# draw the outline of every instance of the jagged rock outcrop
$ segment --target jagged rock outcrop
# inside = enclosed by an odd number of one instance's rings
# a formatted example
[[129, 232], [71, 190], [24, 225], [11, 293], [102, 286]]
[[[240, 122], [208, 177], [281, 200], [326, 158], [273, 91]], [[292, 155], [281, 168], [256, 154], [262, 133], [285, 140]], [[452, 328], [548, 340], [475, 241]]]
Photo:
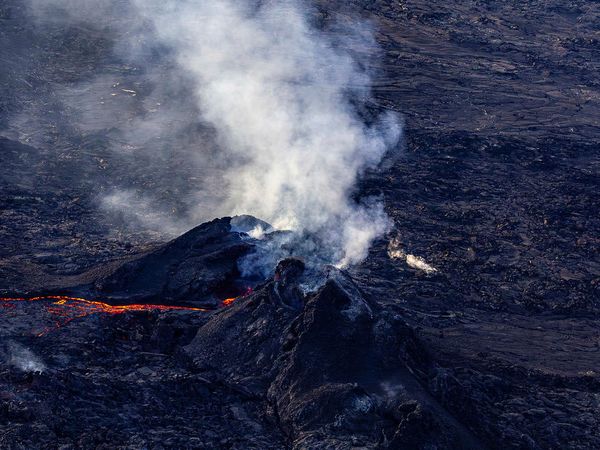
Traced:
[[440, 406], [420, 384], [413, 371], [429, 371], [430, 363], [414, 335], [399, 317], [390, 315], [370, 305], [348, 276], [335, 268], [327, 268], [324, 285], [315, 292], [299, 297], [302, 283], [309, 281], [302, 277], [303, 264], [297, 260], [289, 259], [278, 264], [275, 278], [258, 287], [252, 294], [238, 299], [232, 307], [214, 314], [185, 349], [198, 368], [246, 389], [270, 404], [271, 414], [294, 448], [346, 449], [354, 446], [395, 448], [483, 448], [480, 442]]
[[114, 299], [125, 299], [130, 302], [135, 301], [170, 303], [201, 303], [216, 306], [220, 296], [224, 298], [235, 295], [242, 290], [237, 260], [253, 250], [257, 241], [245, 233], [258, 225], [268, 227], [265, 223], [250, 216], [241, 216], [232, 218], [226, 217], [203, 224], [155, 250], [139, 258], [123, 264], [112, 273], [96, 281], [92, 288], [100, 295]]

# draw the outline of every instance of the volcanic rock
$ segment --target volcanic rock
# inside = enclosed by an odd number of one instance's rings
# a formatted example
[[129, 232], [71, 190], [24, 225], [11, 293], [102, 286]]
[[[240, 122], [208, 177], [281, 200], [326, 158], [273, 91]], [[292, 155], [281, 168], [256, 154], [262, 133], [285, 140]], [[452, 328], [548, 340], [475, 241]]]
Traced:
[[[196, 367], [216, 378], [240, 387], [271, 404], [273, 420], [277, 422], [295, 448], [348, 448], [348, 444], [397, 448], [425, 448], [435, 445], [439, 448], [482, 448], [476, 438], [441, 408], [419, 383], [413, 372], [429, 370], [430, 363], [411, 330], [399, 317], [393, 317], [373, 308], [346, 274], [334, 268], [327, 268], [325, 284], [316, 292], [308, 293], [298, 300], [303, 266], [297, 259], [283, 260], [277, 267], [275, 278], [260, 286], [251, 294], [237, 299], [231, 307], [215, 313], [186, 348]], [[290, 304], [298, 304], [303, 306], [299, 309], [289, 308]]]
[[[291, 447], [384, 448], [596, 449], [600, 447], [600, 260], [599, 55], [600, 2], [581, 0], [455, 2], [359, 0], [316, 0], [313, 19], [327, 34], [356, 14], [367, 17], [380, 50], [369, 44], [355, 49], [373, 79], [373, 99], [361, 114], [368, 119], [386, 110], [401, 112], [405, 119], [404, 146], [391, 153], [381, 171], [368, 171], [354, 195], [382, 196], [403, 251], [422, 258], [438, 270], [434, 276], [387, 256], [387, 240], [376, 241], [366, 261], [324, 283], [310, 283], [305, 270], [299, 281], [258, 280], [255, 292], [213, 312], [195, 311], [128, 312], [118, 315], [90, 314], [55, 329], [54, 305], [30, 302], [0, 303], [0, 448], [177, 448], [282, 449]], [[30, 13], [31, 1], [0, 1], [0, 290], [4, 296], [67, 291], [122, 303], [138, 301], [216, 304], [221, 280], [237, 280], [236, 263], [254, 243], [220, 221], [192, 232], [180, 248], [165, 249], [174, 234], [130, 214], [117, 217], [98, 207], [98, 200], [117, 190], [146, 193], [161, 208], [181, 219], [204, 176], [218, 176], [212, 166], [201, 173], [174, 149], [202, 144], [210, 153], [214, 131], [196, 124], [153, 144], [144, 135], [129, 148], [113, 125], [147, 124], [157, 99], [197, 118], [187, 89], [160, 91], [170, 59], [159, 59], [150, 74], [111, 52], [121, 36], [94, 23], [38, 22]], [[119, 119], [106, 121], [101, 108], [80, 108], [82, 98], [118, 103]], [[16, 364], [30, 357], [43, 364], [43, 372], [27, 371], [31, 364]], [[195, 275], [212, 284], [208, 290], [194, 282]], [[135, 87], [135, 98], [120, 90]], [[158, 253], [171, 258], [163, 266]], [[226, 297], [239, 295], [236, 285]]]
[[249, 216], [240, 217], [217, 219], [199, 226], [153, 251], [139, 258], [123, 264], [112, 273], [95, 281], [93, 287], [99, 295], [113, 300], [124, 299], [129, 302], [194, 303], [217, 304], [219, 295], [223, 298], [234, 295], [242, 289], [238, 264], [239, 259], [253, 250], [257, 242], [245, 233], [257, 226], [269, 227], [264, 222]]

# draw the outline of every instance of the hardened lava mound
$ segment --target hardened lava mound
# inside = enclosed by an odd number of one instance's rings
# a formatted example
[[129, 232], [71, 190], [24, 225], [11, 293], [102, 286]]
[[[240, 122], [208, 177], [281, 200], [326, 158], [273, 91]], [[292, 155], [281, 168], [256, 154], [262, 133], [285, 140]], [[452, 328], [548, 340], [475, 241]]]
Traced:
[[[214, 255], [213, 286], [200, 291], [197, 302], [205, 307], [178, 305], [175, 297], [167, 304], [114, 304], [118, 297], [106, 297], [104, 301], [58, 295], [1, 299], [0, 308], [3, 342], [1, 352], [4, 369], [0, 373], [2, 445], [7, 447], [48, 448], [58, 445], [107, 448], [118, 446], [141, 448], [153, 446], [211, 448], [421, 448], [466, 449], [496, 448], [493, 437], [499, 435], [514, 448], [534, 448], [537, 440], [551, 447], [567, 439], [560, 430], [597, 421], [593, 397], [598, 387], [595, 374], [578, 368], [592, 367], [597, 356], [586, 349], [586, 334], [593, 333], [594, 321], [556, 317], [534, 319], [506, 313], [476, 317], [478, 312], [418, 311], [407, 305], [400, 307], [373, 295], [378, 290], [360, 283], [361, 276], [327, 266], [309, 270], [300, 258], [282, 259], [268, 279], [258, 280], [234, 297], [223, 298], [223, 279], [238, 287], [243, 280], [235, 268], [240, 243], [261, 245], [225, 218], [202, 225], [154, 251], [122, 264], [91, 284], [67, 288], [99, 297], [108, 279], [124, 280], [118, 290], [138, 299], [139, 280], [158, 280], [152, 287], [165, 286], [181, 267], [194, 268], [194, 273], [210, 273], [205, 255]], [[596, 439], [594, 425], [583, 435], [569, 437], [575, 448], [584, 448]], [[156, 255], [170, 255], [171, 271], [152, 264]], [[440, 274], [422, 275], [422, 283], [439, 282]], [[568, 344], [563, 341], [566, 331], [571, 329]], [[564, 412], [564, 423], [553, 420]], [[557, 357], [548, 359], [551, 347]]]
[[[311, 282], [301, 259], [285, 259], [277, 265], [273, 277], [257, 285], [255, 289], [214, 310], [149, 304], [120, 306], [64, 296], [3, 299], [2, 321], [5, 338], [3, 356], [9, 368], [0, 374], [3, 397], [3, 444], [42, 447], [60, 444], [97, 447], [108, 441], [113, 446], [147, 447], [153, 445], [248, 448], [346, 448], [348, 441], [361, 446], [394, 448], [403, 445], [482, 448], [479, 438], [444, 409], [421, 384], [420, 377], [435, 369], [411, 328], [398, 316], [367, 300], [348, 274], [332, 267], [323, 267], [321, 288], [304, 294], [303, 284]], [[32, 329], [15, 328], [18, 318], [26, 317]], [[56, 321], [39, 333], [39, 323]], [[200, 417], [204, 420], [192, 427], [189, 423]]]
[[[188, 204], [205, 204], [197, 192], [205, 178], [220, 183], [221, 169], [206, 161], [190, 164], [199, 147], [217, 152], [215, 131], [201, 123], [185, 80], [173, 75], [174, 60], [148, 51], [152, 71], [113, 53], [129, 33], [127, 1], [114, 0], [115, 26], [104, 26], [107, 1], [82, 2], [97, 21], [38, 20], [27, 9], [34, 2], [57, 6], [58, 1], [3, 0], [0, 9], [0, 449], [144, 448], [255, 449], [464, 449], [600, 449], [600, 155], [600, 60], [598, 38], [600, 3], [586, 0], [454, 1], [315, 0], [311, 21], [326, 34], [350, 26], [349, 17], [362, 17], [372, 24], [375, 45], [359, 45], [353, 50], [372, 76], [372, 97], [358, 112], [367, 123], [388, 109], [402, 113], [405, 121], [404, 140], [376, 169], [365, 171], [352, 196], [380, 198], [392, 223], [390, 233], [375, 242], [364, 262], [345, 270], [310, 266], [292, 253], [274, 261], [264, 273], [247, 275], [239, 264], [270, 241], [251, 230], [269, 225], [250, 217], [208, 220], [210, 209], [199, 221], [185, 214]], [[156, 112], [176, 111], [167, 126], [155, 122]], [[121, 205], [120, 215], [111, 214], [102, 199]], [[130, 214], [135, 210], [161, 210], [162, 215]]]

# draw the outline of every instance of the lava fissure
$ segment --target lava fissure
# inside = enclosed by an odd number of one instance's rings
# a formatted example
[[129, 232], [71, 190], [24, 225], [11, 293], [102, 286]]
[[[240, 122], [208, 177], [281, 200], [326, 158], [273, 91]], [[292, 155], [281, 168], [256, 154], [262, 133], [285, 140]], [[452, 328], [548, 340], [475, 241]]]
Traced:
[[244, 292], [237, 296], [223, 299], [221, 302], [223, 306], [228, 306], [230, 305], [238, 299], [249, 295], [253, 292], [253, 288], [249, 287], [247, 287], [244, 291]]
[[145, 304], [113, 305], [98, 301], [88, 300], [83, 298], [63, 296], [39, 296], [35, 297], [8, 297], [0, 298], [0, 305], [9, 308], [14, 308], [17, 302], [26, 302], [47, 301], [52, 302], [46, 307], [46, 311], [53, 316], [59, 317], [55, 322], [53, 327], [48, 327], [35, 335], [42, 336], [55, 329], [63, 327], [74, 320], [98, 313], [116, 315], [131, 311], [172, 311], [177, 310], [188, 311], [209, 312], [211, 309], [192, 307], [168, 305]]

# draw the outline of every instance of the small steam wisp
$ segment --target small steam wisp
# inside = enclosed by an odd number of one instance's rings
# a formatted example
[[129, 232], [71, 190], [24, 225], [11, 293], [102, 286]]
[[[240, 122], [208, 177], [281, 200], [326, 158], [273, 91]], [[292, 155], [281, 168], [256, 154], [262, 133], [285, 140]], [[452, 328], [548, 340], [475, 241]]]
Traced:
[[8, 343], [9, 361], [10, 365], [18, 369], [23, 372], [30, 372], [41, 373], [46, 370], [46, 366], [37, 355], [27, 348], [15, 342], [12, 341]]
[[421, 257], [406, 253], [402, 247], [401, 241], [399, 237], [393, 237], [388, 244], [388, 255], [391, 260], [404, 260], [409, 267], [422, 271], [429, 275], [437, 273], [437, 269], [428, 263]]

